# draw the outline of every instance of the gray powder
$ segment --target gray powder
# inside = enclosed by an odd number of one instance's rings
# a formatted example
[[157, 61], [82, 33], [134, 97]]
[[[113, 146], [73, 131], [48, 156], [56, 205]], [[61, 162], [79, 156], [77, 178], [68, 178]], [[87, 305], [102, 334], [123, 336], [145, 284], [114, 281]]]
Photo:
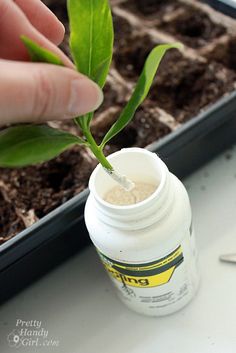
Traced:
[[116, 186], [107, 192], [104, 198], [105, 201], [111, 204], [118, 205], [129, 205], [136, 204], [146, 199], [153, 194], [157, 187], [157, 185], [147, 183], [137, 182], [136, 182], [134, 188], [130, 191], [126, 191], [125, 189], [120, 186]]

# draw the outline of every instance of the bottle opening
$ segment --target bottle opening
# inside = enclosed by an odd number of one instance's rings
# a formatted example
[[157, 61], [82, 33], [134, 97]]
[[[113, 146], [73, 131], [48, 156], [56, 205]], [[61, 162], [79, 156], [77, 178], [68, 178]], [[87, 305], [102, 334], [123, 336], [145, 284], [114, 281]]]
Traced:
[[122, 190], [118, 185], [104, 170], [100, 165], [97, 166], [90, 179], [89, 187], [91, 192], [98, 202], [104, 206], [110, 207], [123, 208], [134, 206], [144, 202], [152, 197], [162, 190], [164, 184], [165, 184], [167, 168], [161, 160], [156, 154], [141, 148], [127, 148], [129, 149], [124, 149], [109, 156], [108, 158], [115, 170], [124, 175], [131, 180], [135, 182], [136, 186], [136, 189], [129, 192]]

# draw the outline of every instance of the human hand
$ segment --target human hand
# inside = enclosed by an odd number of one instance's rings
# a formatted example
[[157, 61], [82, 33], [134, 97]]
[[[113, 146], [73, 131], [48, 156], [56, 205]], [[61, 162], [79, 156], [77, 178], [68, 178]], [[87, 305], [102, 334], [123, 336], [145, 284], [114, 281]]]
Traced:
[[[64, 27], [52, 12], [39, 0], [0, 0], [0, 125], [21, 122], [42, 122], [48, 120], [56, 120], [70, 119], [84, 114], [94, 110], [101, 104], [103, 97], [101, 90], [97, 85], [86, 77], [75, 71], [72, 63], [62, 52], [57, 46], [62, 42], [64, 35]], [[30, 60], [26, 49], [20, 39], [20, 35], [25, 35], [36, 42], [43, 47], [52, 51], [60, 57], [66, 67], [55, 66], [55, 65], [25, 62]]]

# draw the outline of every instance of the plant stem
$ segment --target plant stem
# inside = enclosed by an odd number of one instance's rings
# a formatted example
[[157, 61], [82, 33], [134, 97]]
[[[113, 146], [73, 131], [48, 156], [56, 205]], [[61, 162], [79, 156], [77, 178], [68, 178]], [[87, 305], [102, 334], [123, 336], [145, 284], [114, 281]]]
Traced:
[[114, 170], [112, 166], [108, 161], [105, 156], [103, 152], [102, 147], [97, 145], [89, 129], [89, 128], [83, 126], [82, 130], [87, 141], [88, 145], [88, 146], [105, 170], [113, 179], [114, 180], [127, 191], [129, 191], [133, 189], [135, 185], [134, 183], [125, 176], [120, 174]]
[[110, 171], [113, 171], [113, 167], [112, 166], [107, 159], [104, 154], [102, 150], [96, 143], [91, 133], [88, 129], [84, 130], [83, 131], [84, 135], [86, 138], [90, 148], [93, 153], [98, 160], [104, 168]]

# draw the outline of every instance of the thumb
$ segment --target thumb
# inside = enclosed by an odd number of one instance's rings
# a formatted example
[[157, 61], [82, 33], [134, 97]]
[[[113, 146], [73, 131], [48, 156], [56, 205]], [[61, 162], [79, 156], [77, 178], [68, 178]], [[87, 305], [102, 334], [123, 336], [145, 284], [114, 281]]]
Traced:
[[103, 99], [103, 94], [99, 87], [92, 81], [83, 75], [71, 69], [48, 64], [25, 63], [0, 60], [0, 125], [23, 122], [42, 122], [48, 120], [59, 120], [70, 119], [87, 113], [93, 111], [99, 107]]

